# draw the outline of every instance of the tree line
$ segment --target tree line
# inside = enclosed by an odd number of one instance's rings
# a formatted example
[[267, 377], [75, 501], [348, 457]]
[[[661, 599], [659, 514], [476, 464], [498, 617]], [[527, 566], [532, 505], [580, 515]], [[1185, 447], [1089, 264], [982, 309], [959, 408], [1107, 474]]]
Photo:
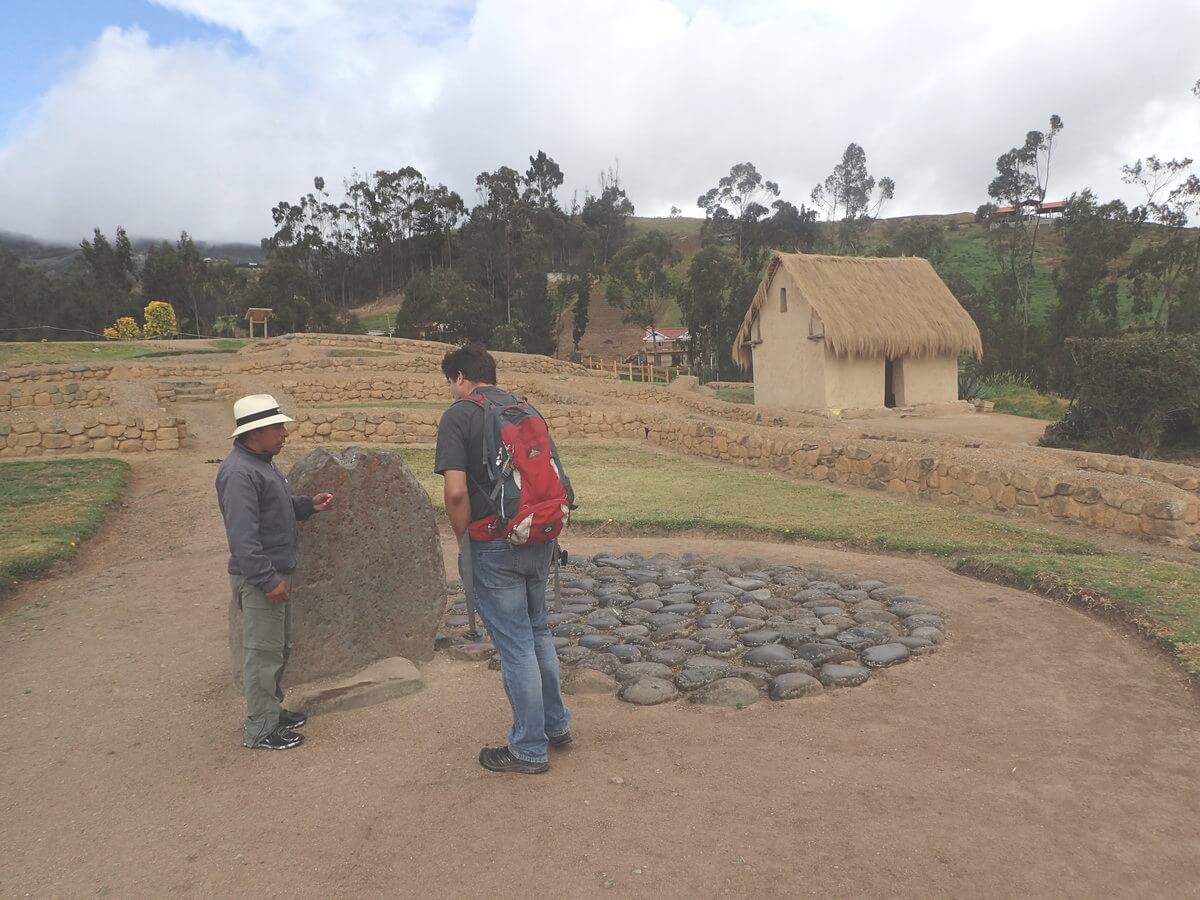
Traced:
[[[1069, 339], [1113, 337], [1130, 331], [1182, 335], [1200, 333], [1200, 229], [1188, 226], [1200, 208], [1200, 180], [1191, 158], [1163, 159], [1152, 154], [1122, 167], [1123, 181], [1139, 190], [1141, 201], [1131, 206], [1119, 199], [1105, 200], [1087, 186], [1070, 193], [1059, 219], [1048, 223], [1037, 211], [1048, 195], [1054, 149], [1065, 126], [1058, 115], [1051, 116], [1047, 130], [1028, 131], [1024, 141], [1001, 154], [988, 189], [989, 201], [976, 211], [976, 220], [988, 224], [988, 244], [999, 266], [983, 284], [970, 281], [940, 261], [935, 262], [949, 286], [979, 324], [984, 338], [984, 370], [1022, 372], [1042, 387], [1072, 394], [1078, 377]], [[1039, 276], [1037, 255], [1052, 234], [1057, 240], [1057, 261], [1052, 268], [1048, 308], [1039, 313], [1034, 307], [1035, 279]], [[1200, 99], [1199, 81], [1191, 90]]]
[[[599, 291], [631, 323], [653, 329], [674, 304], [692, 335], [692, 363], [708, 376], [742, 378], [728, 351], [773, 249], [852, 255], [907, 255], [928, 257], [982, 328], [986, 369], [1025, 372], [1041, 385], [1068, 390], [1075, 375], [1064, 343], [1069, 337], [1114, 335], [1127, 327], [1118, 312], [1126, 307], [1143, 326], [1174, 333], [1200, 331], [1200, 230], [1187, 227], [1200, 201], [1200, 181], [1190, 160], [1147, 157], [1124, 167], [1124, 179], [1143, 193], [1144, 201], [1131, 207], [1084, 188], [1073, 192], [1060, 220], [1048, 224], [1037, 211], [1051, 187], [1051, 167], [1064, 122], [1053, 115], [1046, 130], [1036, 130], [1000, 155], [977, 219], [985, 224], [993, 267], [985, 280], [967, 278], [946, 256], [943, 226], [919, 221], [879, 224], [885, 205], [895, 197], [895, 180], [870, 173], [865, 149], [854, 142], [798, 205], [749, 161], [735, 164], [695, 201], [704, 212], [700, 252], [683, 265], [677, 239], [662, 230], [635, 230], [629, 221], [636, 210], [615, 167], [600, 174], [596, 186], [563, 202], [563, 169], [542, 149], [520, 170], [505, 166], [477, 175], [473, 203], [412, 167], [351, 174], [334, 194], [321, 176], [297, 201], [280, 201], [271, 211], [275, 231], [262, 241], [266, 265], [254, 270], [205, 259], [187, 232], [137, 255], [120, 227], [112, 241], [97, 228], [65, 274], [46, 274], [0, 251], [0, 327], [10, 339], [46, 336], [29, 325], [48, 325], [94, 333], [158, 298], [173, 304], [183, 334], [232, 335], [248, 306], [272, 307], [279, 330], [361, 331], [350, 310], [383, 297], [403, 297], [394, 333], [453, 341], [478, 338], [499, 349], [552, 354], [567, 323], [577, 350], [588, 327], [590, 300]], [[1037, 256], [1053, 233], [1060, 248], [1048, 311], [1036, 307], [1037, 293], [1046, 276]]]

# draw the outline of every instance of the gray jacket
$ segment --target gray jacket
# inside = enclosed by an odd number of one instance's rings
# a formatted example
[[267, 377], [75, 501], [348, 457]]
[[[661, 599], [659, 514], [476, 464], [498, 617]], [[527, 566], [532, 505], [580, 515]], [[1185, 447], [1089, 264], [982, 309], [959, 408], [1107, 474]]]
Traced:
[[312, 497], [292, 496], [287, 480], [271, 461], [271, 455], [256, 453], [237, 441], [218, 469], [216, 484], [219, 505], [225, 524], [230, 554], [227, 572], [243, 576], [251, 584], [267, 593], [283, 580], [280, 574], [287, 574], [296, 568], [296, 522], [308, 518], [313, 512]]

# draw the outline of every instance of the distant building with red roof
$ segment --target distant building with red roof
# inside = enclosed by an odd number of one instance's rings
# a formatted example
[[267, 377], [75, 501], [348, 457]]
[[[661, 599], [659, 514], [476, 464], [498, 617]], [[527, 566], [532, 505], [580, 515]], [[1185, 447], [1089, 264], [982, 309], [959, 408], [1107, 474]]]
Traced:
[[641, 355], [648, 364], [663, 366], [679, 366], [687, 364], [687, 354], [690, 347], [691, 337], [689, 330], [685, 327], [661, 327], [656, 329], [646, 328], [643, 337], [643, 347]]

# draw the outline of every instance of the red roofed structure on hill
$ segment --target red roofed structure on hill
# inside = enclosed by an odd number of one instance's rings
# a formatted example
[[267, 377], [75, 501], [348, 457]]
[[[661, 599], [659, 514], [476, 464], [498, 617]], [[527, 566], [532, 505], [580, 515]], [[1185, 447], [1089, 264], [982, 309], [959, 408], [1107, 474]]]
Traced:
[[642, 355], [646, 363], [661, 366], [677, 366], [686, 365], [691, 339], [689, 330], [685, 327], [661, 327], [656, 329], [647, 328], [644, 333]]

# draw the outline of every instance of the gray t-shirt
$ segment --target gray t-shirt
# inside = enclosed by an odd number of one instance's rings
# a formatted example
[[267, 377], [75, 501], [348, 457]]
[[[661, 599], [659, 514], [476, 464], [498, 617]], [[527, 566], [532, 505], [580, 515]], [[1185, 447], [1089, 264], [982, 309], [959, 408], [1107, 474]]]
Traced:
[[[490, 480], [483, 458], [483, 441], [484, 411], [479, 405], [471, 401], [454, 402], [443, 414], [439, 423], [435, 455], [435, 473], [442, 475], [448, 470], [466, 471], [472, 521], [496, 514], [488, 495]], [[483, 387], [475, 390], [500, 399], [512, 398], [511, 394], [495, 387]]]

